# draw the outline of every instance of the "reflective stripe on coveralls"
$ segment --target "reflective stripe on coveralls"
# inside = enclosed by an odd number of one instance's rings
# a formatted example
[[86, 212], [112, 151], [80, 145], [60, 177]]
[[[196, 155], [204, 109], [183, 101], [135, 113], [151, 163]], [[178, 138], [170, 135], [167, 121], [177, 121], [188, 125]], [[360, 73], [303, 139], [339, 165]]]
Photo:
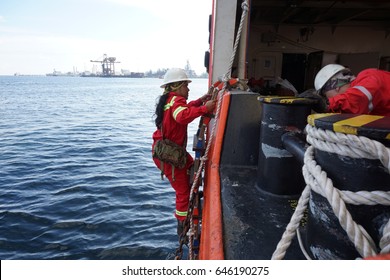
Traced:
[[370, 113], [373, 109], [373, 105], [372, 101], [373, 99], [372, 95], [365, 87], [361, 86], [355, 86], [352, 88], [355, 88], [361, 91], [368, 99], [369, 102], [368, 109]]
[[186, 217], [188, 212], [186, 211], [182, 211], [176, 210], [176, 215], [179, 216]]
[[164, 111], [165, 111], [172, 107], [175, 102], [176, 96], [174, 96], [170, 102], [165, 105], [164, 106]]
[[[179, 106], [181, 107], [176, 108], [176, 109], [173, 113], [173, 118], [176, 120], [178, 114], [184, 110], [188, 109], [185, 107]], [[168, 110], [169, 109], [173, 106], [175, 102], [176, 96], [174, 96], [171, 101], [164, 106], [164, 111]]]
[[184, 110], [188, 109], [185, 107], [180, 106], [180, 107], [177, 108], [173, 113], [173, 118], [176, 120], [178, 114]]

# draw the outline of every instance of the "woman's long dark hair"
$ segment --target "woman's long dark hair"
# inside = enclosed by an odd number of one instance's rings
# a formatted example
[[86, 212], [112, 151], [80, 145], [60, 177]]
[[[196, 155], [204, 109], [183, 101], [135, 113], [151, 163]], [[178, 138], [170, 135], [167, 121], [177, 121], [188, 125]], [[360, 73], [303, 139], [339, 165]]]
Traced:
[[155, 124], [158, 129], [161, 129], [163, 118], [164, 111], [164, 107], [167, 101], [169, 95], [168, 94], [164, 94], [160, 96], [158, 101], [156, 105], [155, 114], [156, 118], [155, 119]]
[[156, 105], [155, 116], [156, 116], [155, 120], [155, 124], [158, 129], [161, 129], [163, 118], [164, 111], [164, 107], [166, 103], [169, 96], [169, 92], [178, 90], [184, 83], [187, 83], [187, 81], [177, 81], [179, 82], [174, 82], [170, 83], [165, 86], [164, 93], [160, 96], [158, 101]]

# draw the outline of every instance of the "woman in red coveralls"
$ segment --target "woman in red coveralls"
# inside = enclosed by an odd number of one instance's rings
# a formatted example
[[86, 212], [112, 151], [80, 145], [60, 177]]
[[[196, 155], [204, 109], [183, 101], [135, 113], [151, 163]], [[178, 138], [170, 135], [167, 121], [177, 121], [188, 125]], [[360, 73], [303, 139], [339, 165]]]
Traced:
[[[188, 124], [198, 117], [213, 111], [216, 102], [210, 100], [210, 95], [205, 95], [197, 100], [187, 103], [189, 91], [188, 84], [191, 82], [183, 69], [173, 68], [166, 72], [163, 83], [161, 86], [164, 90], [156, 105], [155, 117], [156, 130], [153, 134], [153, 143], [152, 150], [157, 140], [162, 139], [162, 132], [164, 135], [164, 139], [169, 139], [179, 145], [185, 147], [187, 142], [187, 128]], [[175, 167], [172, 175], [172, 166], [169, 164], [163, 164], [163, 172], [170, 182], [176, 193], [176, 207], [175, 216], [178, 221], [177, 230], [179, 237], [183, 229], [184, 221], [187, 215], [190, 193], [189, 170], [194, 161], [192, 157], [187, 151], [187, 161], [186, 166], [182, 169]], [[160, 170], [160, 160], [153, 158], [156, 165]]]
[[328, 104], [323, 103], [322, 110], [324, 112], [348, 113], [357, 114], [368, 114], [386, 116], [390, 116], [390, 72], [376, 69], [367, 69], [360, 72], [356, 77], [352, 75], [350, 70], [341, 65], [335, 64], [329, 64], [321, 69], [316, 76], [314, 84], [318, 93], [328, 99]]

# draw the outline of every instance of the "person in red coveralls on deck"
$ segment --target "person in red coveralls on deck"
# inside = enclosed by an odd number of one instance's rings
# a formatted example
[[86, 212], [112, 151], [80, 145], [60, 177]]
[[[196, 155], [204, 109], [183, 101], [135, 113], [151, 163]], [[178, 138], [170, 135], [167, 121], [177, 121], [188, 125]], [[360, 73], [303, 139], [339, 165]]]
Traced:
[[[163, 83], [161, 86], [164, 90], [157, 103], [155, 113], [155, 123], [157, 128], [153, 135], [153, 143], [152, 150], [157, 140], [162, 139], [162, 131], [164, 135], [164, 139], [168, 139], [181, 146], [186, 146], [187, 140], [187, 126], [196, 118], [213, 111], [215, 107], [215, 101], [209, 100], [211, 96], [207, 94], [196, 100], [187, 103], [189, 92], [188, 84], [192, 81], [188, 77], [183, 69], [173, 68], [166, 72]], [[187, 161], [186, 166], [182, 169], [174, 167], [174, 179], [172, 172], [172, 166], [169, 164], [163, 164], [163, 174], [167, 177], [176, 193], [176, 207], [175, 216], [178, 222], [177, 232], [179, 236], [183, 230], [184, 220], [186, 219], [191, 187], [189, 180], [189, 171], [194, 161], [191, 155], [187, 151]], [[153, 158], [156, 165], [160, 170], [160, 160]]]
[[[348, 68], [337, 64], [329, 64], [322, 68], [317, 74], [314, 81], [315, 87], [320, 96], [324, 97], [322, 100], [318, 97], [319, 105], [314, 110], [318, 112], [352, 113], [353, 114], [368, 114], [386, 116], [390, 116], [390, 72], [376, 69], [366, 69], [362, 71], [355, 77]], [[314, 96], [306, 96], [304, 92], [301, 97], [316, 97]]]

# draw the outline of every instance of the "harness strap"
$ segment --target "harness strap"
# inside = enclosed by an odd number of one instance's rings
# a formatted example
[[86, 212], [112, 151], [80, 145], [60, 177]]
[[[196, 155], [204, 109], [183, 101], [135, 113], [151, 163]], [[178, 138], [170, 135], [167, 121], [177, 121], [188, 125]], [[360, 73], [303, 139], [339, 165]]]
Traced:
[[171, 165], [172, 167], [172, 180], [175, 181], [175, 175], [174, 174], [175, 166]]
[[160, 166], [161, 176], [161, 180], [163, 180], [164, 176], [164, 162], [162, 161], [160, 161]]
[[[161, 180], [163, 180], [164, 176], [164, 162], [162, 161], [160, 161]], [[175, 167], [174, 165], [170, 165], [172, 166], [172, 180], [175, 181], [175, 177], [174, 173]]]

